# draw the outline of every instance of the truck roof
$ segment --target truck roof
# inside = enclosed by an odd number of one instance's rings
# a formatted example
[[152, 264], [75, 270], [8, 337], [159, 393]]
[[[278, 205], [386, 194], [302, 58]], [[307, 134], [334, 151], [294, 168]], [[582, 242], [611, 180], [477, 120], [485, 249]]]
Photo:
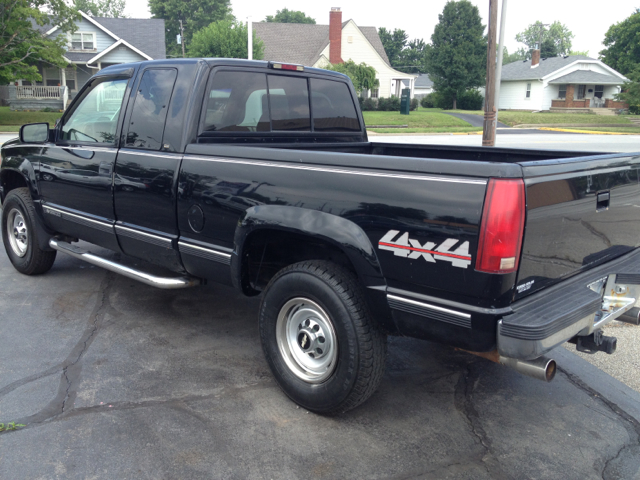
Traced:
[[[121, 72], [123, 68], [132, 67], [138, 65], [145, 67], [149, 65], [175, 66], [186, 65], [190, 65], [205, 62], [211, 67], [220, 66], [228, 66], [258, 68], [262, 68], [267, 69], [270, 63], [287, 63], [285, 62], [271, 62], [259, 60], [236, 59], [230, 58], [175, 58], [171, 59], [163, 59], [114, 65], [107, 67], [100, 71], [100, 74], [117, 73]], [[348, 75], [328, 70], [317, 68], [304, 66], [304, 72], [332, 76], [344, 80], [348, 79]]]

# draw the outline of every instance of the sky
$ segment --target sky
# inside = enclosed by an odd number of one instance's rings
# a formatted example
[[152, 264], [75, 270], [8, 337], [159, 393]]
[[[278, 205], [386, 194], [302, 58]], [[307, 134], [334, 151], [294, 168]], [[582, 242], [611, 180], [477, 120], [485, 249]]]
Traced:
[[[263, 21], [267, 15], [274, 15], [276, 11], [285, 8], [303, 11], [306, 15], [315, 19], [317, 24], [328, 24], [330, 7], [340, 7], [343, 13], [343, 22], [351, 18], [359, 26], [385, 27], [389, 30], [400, 29], [405, 30], [410, 39], [420, 38], [429, 43], [435, 26], [447, 0], [413, 0], [387, 4], [361, 0], [333, 0], [329, 2], [323, 0], [305, 1], [277, 0], [231, 0], [233, 14], [240, 20], [245, 20], [250, 15], [254, 22]], [[590, 56], [597, 58], [599, 51], [603, 49], [602, 41], [608, 28], [613, 24], [621, 21], [630, 16], [640, 5], [640, 0], [613, 0], [597, 6], [588, 1], [562, 0], [538, 0], [534, 1], [510, 0], [507, 6], [505, 33], [505, 45], [510, 53], [524, 46], [515, 41], [515, 35], [537, 20], [549, 24], [557, 20], [566, 25], [574, 34], [572, 49], [580, 51], [588, 50]], [[148, 18], [150, 14], [145, 0], [127, 0], [126, 14], [134, 18]], [[479, 9], [485, 27], [489, 12], [489, 0], [471, 0]]]

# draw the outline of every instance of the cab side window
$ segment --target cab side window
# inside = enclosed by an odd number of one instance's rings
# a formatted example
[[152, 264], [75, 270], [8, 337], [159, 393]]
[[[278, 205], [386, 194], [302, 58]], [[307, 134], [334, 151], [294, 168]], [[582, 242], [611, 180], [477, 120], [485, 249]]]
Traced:
[[94, 79], [95, 84], [83, 93], [83, 98], [64, 121], [61, 132], [61, 140], [74, 141], [93, 143], [103, 143], [114, 145], [119, 115], [127, 84], [129, 79], [113, 79], [100, 81]]
[[137, 88], [134, 104], [128, 127], [128, 132], [126, 138], [126, 147], [159, 150], [162, 145], [166, 117], [177, 74], [176, 69], [150, 69], [145, 71]]

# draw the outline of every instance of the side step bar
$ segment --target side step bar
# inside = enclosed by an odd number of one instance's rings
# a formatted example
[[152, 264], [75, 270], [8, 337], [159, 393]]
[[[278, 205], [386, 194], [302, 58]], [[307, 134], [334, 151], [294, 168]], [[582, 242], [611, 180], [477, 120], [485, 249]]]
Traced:
[[52, 237], [49, 241], [49, 245], [52, 249], [62, 252], [89, 263], [157, 288], [164, 289], [178, 289], [187, 288], [199, 285], [202, 283], [200, 279], [188, 276], [178, 277], [160, 277], [148, 274], [143, 272], [97, 256], [79, 247]]

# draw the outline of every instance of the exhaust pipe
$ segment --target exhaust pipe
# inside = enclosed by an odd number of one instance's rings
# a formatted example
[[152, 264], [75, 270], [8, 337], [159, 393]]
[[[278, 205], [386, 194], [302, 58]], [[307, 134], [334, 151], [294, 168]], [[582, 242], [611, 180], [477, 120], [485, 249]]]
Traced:
[[498, 362], [503, 365], [507, 366], [525, 375], [547, 382], [551, 382], [555, 376], [557, 368], [555, 360], [543, 356], [533, 360], [528, 361], [512, 358], [500, 356]]
[[512, 368], [520, 373], [546, 382], [550, 382], [554, 379], [557, 369], [555, 360], [542, 356], [533, 360], [521, 360], [513, 358], [501, 356], [496, 349], [490, 352], [475, 352], [459, 349], [466, 352], [506, 366]]
[[616, 320], [626, 323], [638, 326], [640, 323], [640, 308], [634, 307], [616, 318]]

